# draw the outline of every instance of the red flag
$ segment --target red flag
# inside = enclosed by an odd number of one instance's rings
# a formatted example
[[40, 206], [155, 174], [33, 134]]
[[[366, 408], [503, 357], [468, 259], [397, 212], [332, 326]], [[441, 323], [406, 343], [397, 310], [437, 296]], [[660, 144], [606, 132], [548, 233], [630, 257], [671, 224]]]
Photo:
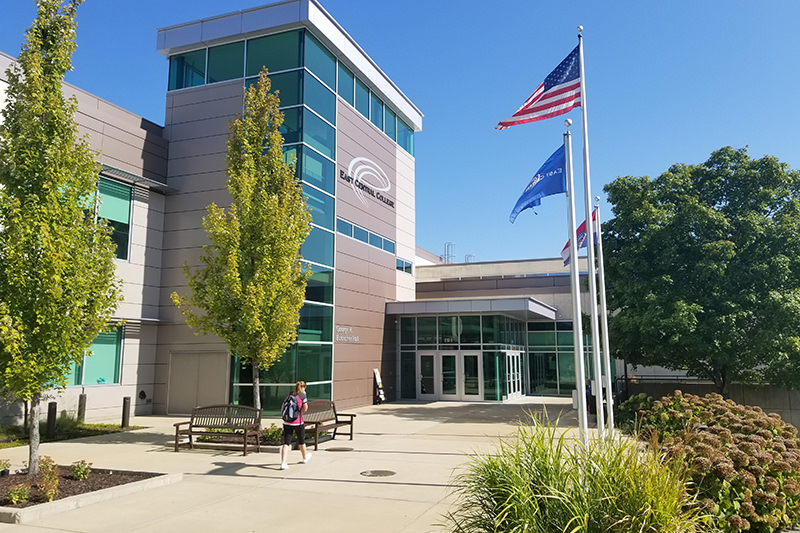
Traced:
[[[586, 247], [586, 220], [576, 229], [576, 241], [578, 250]], [[561, 256], [564, 261], [564, 266], [569, 265], [570, 261], [570, 249], [569, 251], [570, 241], [568, 240], [561, 252]], [[596, 208], [592, 212], [593, 227], [596, 220]], [[595, 242], [597, 242], [596, 230], [592, 233], [594, 233]]]

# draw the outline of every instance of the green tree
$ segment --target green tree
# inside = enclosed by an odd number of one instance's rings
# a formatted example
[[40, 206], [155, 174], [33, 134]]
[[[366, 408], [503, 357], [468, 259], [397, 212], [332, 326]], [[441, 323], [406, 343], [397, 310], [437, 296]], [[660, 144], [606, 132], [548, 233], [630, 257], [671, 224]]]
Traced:
[[725, 148], [718, 150], [702, 165], [676, 164], [656, 179], [641, 177], [621, 177], [604, 187], [615, 216], [604, 225], [604, 238], [610, 338], [616, 356], [634, 364], [658, 365], [714, 381], [720, 393], [726, 394], [731, 381], [763, 382], [794, 387], [800, 384], [800, 174], [771, 156], [751, 160], [744, 149]]
[[[0, 126], [0, 368], [4, 387], [17, 398], [31, 402], [30, 419], [38, 422], [43, 393], [53, 387], [64, 387], [73, 364], [78, 364], [98, 333], [107, 328], [108, 321], [120, 298], [119, 284], [115, 277], [114, 249], [108, 225], [96, 217], [99, 167], [85, 137], [79, 139], [73, 116], [78, 104], [74, 98], [66, 100], [62, 94], [62, 79], [71, 66], [71, 57], [75, 47], [75, 13], [82, 0], [70, 0], [63, 7], [60, 0], [39, 0], [37, 18], [28, 31], [18, 61], [8, 69], [7, 101]], [[30, 423], [29, 470], [38, 473], [39, 423]]]
[[310, 231], [311, 217], [292, 167], [285, 162], [282, 147], [283, 139], [279, 129], [283, 122], [278, 94], [270, 91], [271, 83], [264, 69], [257, 83], [246, 89], [243, 114], [231, 122], [227, 156], [228, 181], [227, 188], [233, 201], [227, 210], [214, 204], [209, 205], [202, 224], [211, 244], [204, 246], [200, 258], [203, 266], [194, 271], [184, 264], [184, 270], [191, 293], [189, 297], [172, 294], [172, 298], [186, 318], [188, 324], [198, 332], [217, 335], [227, 342], [231, 356], [237, 356], [243, 364], [252, 365], [254, 406], [261, 410], [259, 372], [269, 368], [296, 339], [300, 308], [304, 299], [307, 276], [301, 262], [300, 247]]

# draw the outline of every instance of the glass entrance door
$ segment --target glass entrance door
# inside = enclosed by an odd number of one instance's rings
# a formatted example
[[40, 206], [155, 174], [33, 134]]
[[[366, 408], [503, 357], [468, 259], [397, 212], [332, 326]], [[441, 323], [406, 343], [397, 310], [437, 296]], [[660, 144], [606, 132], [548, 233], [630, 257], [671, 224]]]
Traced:
[[522, 382], [521, 378], [522, 374], [521, 369], [521, 354], [517, 351], [507, 351], [506, 355], [507, 381], [507, 395], [508, 399], [518, 398], [522, 396]]
[[482, 390], [483, 379], [482, 376], [482, 367], [480, 363], [480, 352], [470, 353], [466, 352], [462, 352], [463, 380], [462, 399], [469, 401], [478, 401], [483, 399]]
[[446, 352], [440, 354], [441, 383], [442, 385], [440, 398], [444, 400], [456, 400], [460, 399], [458, 388], [458, 352]]
[[421, 399], [430, 400], [436, 399], [436, 391], [435, 387], [436, 379], [436, 375], [435, 352], [418, 352], [418, 368], [420, 368], [420, 374], [418, 384], [417, 397]]

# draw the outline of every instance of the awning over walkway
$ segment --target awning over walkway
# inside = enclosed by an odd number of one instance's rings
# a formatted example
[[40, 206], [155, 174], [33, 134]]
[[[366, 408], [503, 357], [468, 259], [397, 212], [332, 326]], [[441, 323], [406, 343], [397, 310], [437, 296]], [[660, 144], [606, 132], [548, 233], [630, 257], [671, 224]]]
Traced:
[[419, 300], [408, 302], [386, 302], [386, 315], [467, 314], [491, 314], [498, 313], [510, 316], [524, 321], [539, 320], [556, 320], [556, 309], [530, 297], [519, 297], [515, 298], [491, 298]]

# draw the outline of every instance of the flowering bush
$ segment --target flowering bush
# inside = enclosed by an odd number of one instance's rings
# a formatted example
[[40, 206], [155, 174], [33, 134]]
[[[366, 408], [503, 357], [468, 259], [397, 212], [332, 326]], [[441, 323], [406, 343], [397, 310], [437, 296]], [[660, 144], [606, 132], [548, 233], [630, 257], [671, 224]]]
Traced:
[[676, 391], [637, 413], [639, 436], [658, 442], [668, 458], [689, 465], [690, 488], [695, 494], [703, 512], [710, 516], [708, 527], [713, 530], [730, 531], [772, 532], [787, 529], [800, 521], [800, 440], [795, 427], [783, 421], [779, 415], [765, 413], [758, 407], [740, 405], [715, 393], [701, 397]]
[[72, 477], [77, 480], [86, 480], [89, 476], [91, 469], [92, 463], [89, 463], [84, 460], [73, 462], [70, 468]]
[[29, 499], [30, 493], [30, 485], [26, 483], [22, 483], [9, 487], [7, 497], [11, 504], [15, 505], [21, 503]]

